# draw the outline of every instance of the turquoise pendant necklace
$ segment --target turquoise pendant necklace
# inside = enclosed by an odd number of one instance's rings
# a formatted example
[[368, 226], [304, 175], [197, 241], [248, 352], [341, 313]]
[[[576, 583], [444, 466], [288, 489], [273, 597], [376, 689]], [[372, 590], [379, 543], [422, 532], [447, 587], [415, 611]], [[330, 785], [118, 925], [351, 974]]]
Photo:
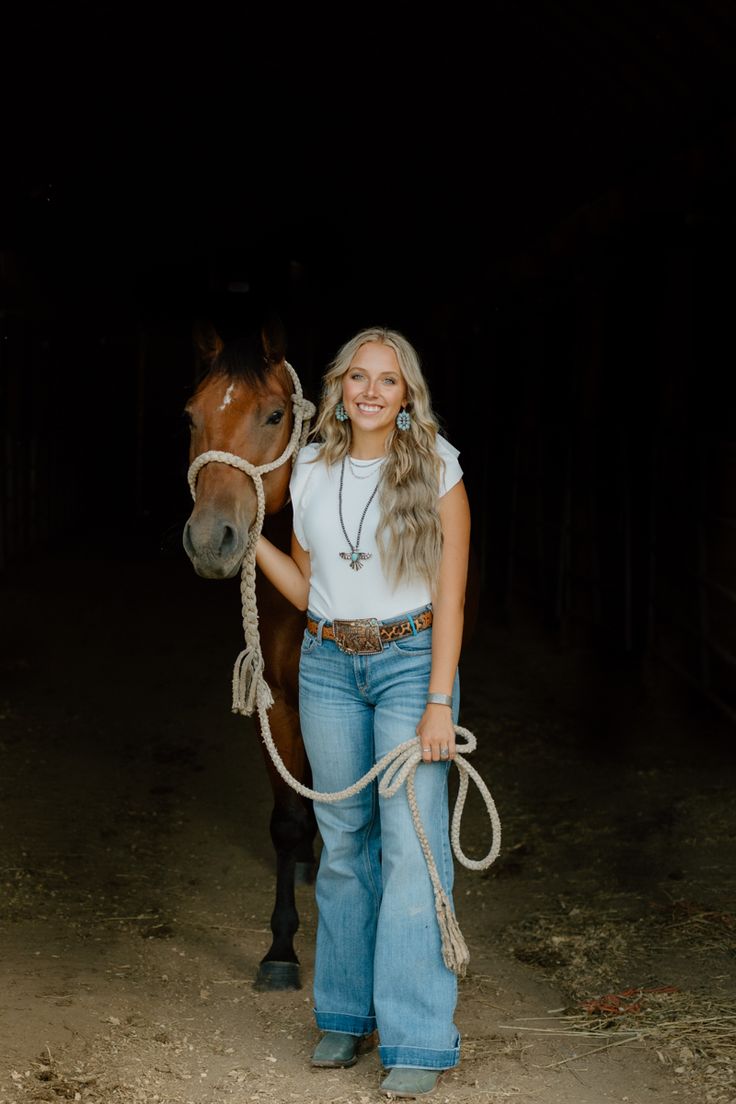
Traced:
[[379, 488], [379, 484], [377, 484], [370, 496], [363, 510], [358, 528], [355, 545], [351, 541], [347, 533], [343, 517], [342, 504], [343, 487], [345, 466], [345, 457], [343, 457], [341, 467], [338, 498], [339, 516], [342, 530], [350, 550], [349, 552], [339, 552], [340, 557], [349, 562], [349, 566], [356, 571], [360, 570], [366, 560], [370, 559], [372, 554], [360, 551], [360, 540], [363, 524], [368, 510]]

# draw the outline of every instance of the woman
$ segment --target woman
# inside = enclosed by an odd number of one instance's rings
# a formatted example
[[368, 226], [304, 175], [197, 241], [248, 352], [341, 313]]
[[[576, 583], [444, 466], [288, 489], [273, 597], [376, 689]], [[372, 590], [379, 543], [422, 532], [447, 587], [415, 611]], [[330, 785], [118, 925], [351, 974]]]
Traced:
[[[453, 872], [448, 826], [447, 782], [459, 707], [458, 677], [469, 547], [470, 513], [457, 452], [440, 435], [416, 351], [400, 332], [378, 327], [361, 330], [341, 348], [326, 373], [312, 442], [300, 451], [290, 480], [294, 516], [291, 557], [260, 537], [256, 551], [259, 568], [296, 607], [308, 610], [298, 675], [301, 727], [316, 791], [335, 791], [351, 786], [391, 749], [417, 735], [423, 757], [415, 778], [419, 811], [445, 891], [451, 895]], [[456, 975], [444, 965], [431, 882], [404, 791], [384, 800], [374, 784], [335, 804], [314, 803], [323, 845], [316, 887], [318, 911], [314, 989], [316, 1023], [324, 1033], [311, 1057], [313, 1066], [351, 1066], [375, 1030], [386, 1075], [380, 1088], [391, 1096], [419, 1096], [433, 1091], [441, 1071], [458, 1064], [460, 1039], [453, 1019], [457, 996]]]

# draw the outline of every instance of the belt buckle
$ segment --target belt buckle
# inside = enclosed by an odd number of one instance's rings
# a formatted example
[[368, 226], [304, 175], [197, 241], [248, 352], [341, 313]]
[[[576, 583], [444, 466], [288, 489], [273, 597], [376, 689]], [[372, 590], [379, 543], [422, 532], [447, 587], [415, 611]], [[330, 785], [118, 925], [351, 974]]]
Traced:
[[380, 628], [379, 621], [373, 617], [368, 619], [342, 620], [334, 620], [332, 624], [336, 644], [339, 649], [349, 654], [365, 655], [377, 653], [383, 651], [383, 646], [380, 635]]

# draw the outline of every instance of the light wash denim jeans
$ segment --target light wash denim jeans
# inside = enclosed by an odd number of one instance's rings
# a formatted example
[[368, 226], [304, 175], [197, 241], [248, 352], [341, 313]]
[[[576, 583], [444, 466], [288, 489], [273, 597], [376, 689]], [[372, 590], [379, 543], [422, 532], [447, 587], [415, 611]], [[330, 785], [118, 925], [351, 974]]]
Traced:
[[[378, 1029], [380, 1058], [385, 1069], [397, 1066], [443, 1070], [458, 1064], [461, 1040], [453, 1019], [457, 998], [457, 976], [444, 965], [431, 880], [411, 816], [404, 786], [391, 798], [379, 798], [376, 781], [351, 798], [333, 804], [314, 802], [323, 845], [316, 885], [318, 913], [314, 987], [315, 1017], [319, 1029], [362, 1035]], [[322, 640], [321, 621], [316, 638], [306, 631], [301, 650], [299, 685], [301, 727], [316, 791], [337, 791], [356, 783], [385, 753], [412, 737], [424, 710], [430, 675], [432, 627], [384, 646], [382, 652], [363, 656], [345, 654], [330, 640]], [[448, 763], [419, 763], [415, 777], [418, 807], [442, 884], [451, 897], [454, 871], [448, 824]], [[457, 724], [460, 680], [456, 674], [452, 711]]]

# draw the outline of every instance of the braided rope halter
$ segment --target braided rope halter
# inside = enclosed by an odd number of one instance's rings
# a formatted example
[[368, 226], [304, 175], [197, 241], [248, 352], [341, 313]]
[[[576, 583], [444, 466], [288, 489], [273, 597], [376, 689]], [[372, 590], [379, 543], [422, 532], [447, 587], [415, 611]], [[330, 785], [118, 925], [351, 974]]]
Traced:
[[[274, 743], [267, 713], [273, 704], [273, 696], [264, 676], [264, 661], [260, 644], [255, 582], [255, 546], [260, 536], [265, 515], [265, 498], [262, 476], [285, 464], [306, 441], [315, 405], [304, 398], [300, 381], [292, 366], [285, 361], [285, 365], [294, 383], [295, 391], [291, 396], [294, 412], [294, 420], [290, 440], [281, 455], [272, 462], [257, 466], [232, 453], [211, 449], [196, 457], [189, 467], [188, 478], [192, 498], [196, 501], [196, 482], [200, 469], [210, 462], [225, 463], [246, 473], [254, 482], [257, 499], [256, 517], [250, 530], [241, 569], [241, 602], [245, 647], [235, 660], [232, 683], [232, 711], [248, 716], [257, 711], [262, 737], [276, 769], [284, 781], [303, 797], [322, 803], [335, 803], [357, 794], [383, 773], [378, 786], [379, 793], [386, 798], [393, 797], [404, 784], [413, 822], [424, 855], [435, 896], [435, 904], [445, 965], [459, 976], [464, 976], [469, 959], [469, 952], [454, 914], [450, 900], [442, 885], [418, 809], [415, 787], [415, 772], [422, 759], [417, 739], [413, 738], [399, 745], [384, 756], [360, 779], [344, 790], [333, 792], [319, 792], [306, 787], [289, 773]], [[454, 758], [459, 773], [459, 786], [452, 818], [450, 835], [453, 852], [460, 863], [470, 870], [484, 870], [492, 864], [500, 851], [501, 827], [494, 801], [482, 778], [461, 753]], [[465, 856], [460, 843], [461, 820], [471, 777], [482, 796], [492, 827], [491, 847], [485, 857], [475, 861]], [[456, 724], [455, 733], [466, 741], [459, 745], [459, 752], [473, 752], [477, 746], [476, 737], [468, 730]]]

